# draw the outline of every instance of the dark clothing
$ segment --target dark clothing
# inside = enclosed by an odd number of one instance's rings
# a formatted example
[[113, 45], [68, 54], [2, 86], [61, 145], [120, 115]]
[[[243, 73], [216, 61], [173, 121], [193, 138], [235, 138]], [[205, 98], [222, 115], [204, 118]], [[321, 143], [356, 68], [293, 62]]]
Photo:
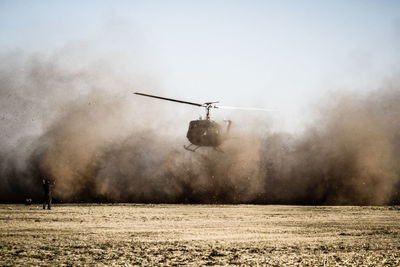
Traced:
[[52, 199], [51, 192], [51, 187], [53, 186], [49, 180], [45, 180], [45, 182], [43, 183], [44, 195], [44, 199], [43, 208], [44, 210], [47, 204], [49, 211], [51, 208]]

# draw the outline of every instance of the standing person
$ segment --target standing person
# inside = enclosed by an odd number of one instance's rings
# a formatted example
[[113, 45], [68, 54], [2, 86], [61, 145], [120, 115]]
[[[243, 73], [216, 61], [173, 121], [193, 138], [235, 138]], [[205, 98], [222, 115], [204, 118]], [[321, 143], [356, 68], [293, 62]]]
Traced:
[[44, 179], [42, 180], [44, 192], [44, 198], [43, 209], [45, 209], [47, 203], [48, 208], [47, 206], [48, 210], [52, 209], [51, 208], [52, 197], [51, 194], [51, 189], [53, 185], [50, 180], [46, 179]]

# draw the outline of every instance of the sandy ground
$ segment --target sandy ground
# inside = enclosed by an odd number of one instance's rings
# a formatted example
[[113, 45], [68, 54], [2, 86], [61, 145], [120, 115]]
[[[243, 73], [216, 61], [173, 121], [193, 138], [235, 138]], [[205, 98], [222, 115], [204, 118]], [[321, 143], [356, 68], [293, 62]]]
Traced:
[[51, 211], [44, 210], [38, 205], [27, 206], [19, 205], [0, 205], [0, 266], [28, 265], [120, 265], [124, 266], [141, 265], [250, 265], [254, 266], [271, 265], [315, 265], [319, 266], [342, 265], [400, 265], [400, 207], [328, 207], [233, 205], [55, 205]]

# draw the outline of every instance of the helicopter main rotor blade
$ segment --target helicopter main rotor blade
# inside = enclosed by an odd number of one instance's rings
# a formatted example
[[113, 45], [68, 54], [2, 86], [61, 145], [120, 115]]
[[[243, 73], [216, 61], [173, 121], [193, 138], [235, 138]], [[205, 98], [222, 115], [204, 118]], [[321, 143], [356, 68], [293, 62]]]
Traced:
[[135, 94], [148, 97], [155, 98], [159, 99], [164, 100], [175, 102], [186, 104], [202, 107], [204, 107], [204, 104], [202, 104], [191, 102], [185, 101], [174, 99], [168, 98], [152, 95], [141, 93], [136, 92], [133, 94]]
[[259, 111], [276, 111], [276, 109], [266, 109], [260, 108], [246, 107], [242, 107], [226, 106], [214, 106], [215, 108], [226, 109], [231, 109], [242, 110]]
[[265, 109], [261, 108], [245, 107], [243, 107], [225, 106], [213, 105], [220, 102], [207, 102], [202, 104], [180, 100], [169, 98], [153, 95], [136, 92], [134, 94], [164, 100], [169, 101], [186, 104], [192, 105], [200, 107], [205, 107], [207, 110], [211, 108], [228, 109], [244, 110], [263, 111], [277, 111], [274, 109]]

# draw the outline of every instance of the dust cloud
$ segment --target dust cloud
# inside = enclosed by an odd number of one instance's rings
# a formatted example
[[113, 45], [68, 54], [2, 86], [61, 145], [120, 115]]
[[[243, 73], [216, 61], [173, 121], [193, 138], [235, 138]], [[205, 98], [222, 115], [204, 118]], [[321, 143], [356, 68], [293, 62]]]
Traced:
[[377, 204], [399, 203], [399, 192], [400, 126], [399, 122], [400, 110], [400, 90], [387, 89], [364, 96], [345, 94], [335, 98], [332, 97], [323, 102], [328, 106], [320, 110], [317, 121], [300, 137], [295, 138], [289, 135], [279, 134], [268, 136], [264, 141], [263, 149], [264, 161], [266, 168], [266, 188], [270, 188], [265, 198], [271, 201], [313, 204], [362, 204], [366, 205]]
[[183, 149], [187, 121], [183, 118], [178, 120], [161, 105], [147, 106], [142, 98], [131, 94], [135, 91], [156, 92], [157, 86], [151, 80], [134, 73], [115, 71], [111, 61], [106, 64], [97, 62], [77, 69], [64, 66], [63, 58], [39, 56], [3, 55], [0, 66], [1, 128], [0, 141], [0, 202], [20, 202], [28, 196], [39, 202], [42, 196], [40, 180], [43, 176], [55, 180], [54, 199], [64, 202], [135, 202], [158, 203], [275, 203], [298, 204], [359, 204], [363, 205], [400, 203], [399, 189], [400, 123], [400, 90], [392, 84], [381, 90], [365, 95], [345, 93], [326, 99], [316, 113], [315, 121], [303, 134], [274, 133], [257, 123], [235, 120], [232, 126], [232, 137], [222, 145], [223, 153], [205, 148], [192, 153]]

